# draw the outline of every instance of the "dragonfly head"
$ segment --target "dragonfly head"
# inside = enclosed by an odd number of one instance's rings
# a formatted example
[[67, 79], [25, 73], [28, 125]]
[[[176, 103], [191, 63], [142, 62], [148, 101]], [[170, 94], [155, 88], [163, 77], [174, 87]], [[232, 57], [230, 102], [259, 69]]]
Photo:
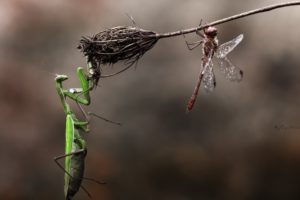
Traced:
[[217, 36], [217, 28], [213, 27], [214, 26], [210, 26], [204, 29], [205, 36], [206, 34], [208, 37], [212, 37], [212, 38]]

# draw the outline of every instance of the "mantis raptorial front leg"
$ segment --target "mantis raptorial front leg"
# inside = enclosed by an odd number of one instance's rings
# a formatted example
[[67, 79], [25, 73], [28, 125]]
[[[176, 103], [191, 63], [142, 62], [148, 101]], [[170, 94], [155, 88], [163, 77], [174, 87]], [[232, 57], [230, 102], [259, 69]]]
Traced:
[[88, 75], [85, 74], [83, 68], [79, 67], [77, 69], [77, 74], [80, 81], [81, 88], [72, 88], [68, 89], [68, 90], [64, 89], [62, 85], [63, 81], [67, 80], [69, 78], [65, 75], [57, 75], [56, 79], [56, 87], [58, 94], [59, 95], [64, 108], [65, 114], [67, 115], [70, 113], [72, 113], [74, 117], [75, 117], [66, 101], [66, 97], [68, 97], [76, 102], [85, 116], [88, 124], [87, 116], [80, 105], [80, 104], [85, 105], [89, 105], [91, 101], [89, 92], [94, 88], [93, 83], [90, 79]]
[[[72, 88], [68, 90], [63, 90], [64, 97], [65, 96], [67, 96], [78, 103], [85, 105], [89, 105], [91, 101], [89, 92], [93, 89], [94, 86], [89, 77], [84, 72], [83, 68], [79, 67], [77, 69], [77, 74], [80, 81], [81, 88]], [[61, 90], [62, 89], [62, 85], [60, 85]], [[83, 95], [78, 95], [78, 93], [80, 93]], [[57, 75], [60, 76], [65, 76], [63, 75]], [[66, 79], [63, 80], [67, 80], [67, 77]]]

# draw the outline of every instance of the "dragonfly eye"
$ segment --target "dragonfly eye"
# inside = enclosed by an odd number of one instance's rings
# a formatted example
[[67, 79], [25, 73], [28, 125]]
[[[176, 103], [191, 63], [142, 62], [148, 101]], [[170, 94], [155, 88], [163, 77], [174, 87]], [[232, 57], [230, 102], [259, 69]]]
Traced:
[[211, 26], [207, 27], [205, 30], [204, 28], [204, 32], [207, 36], [211, 37], [215, 37], [217, 34], [217, 28], [213, 27], [214, 26]]

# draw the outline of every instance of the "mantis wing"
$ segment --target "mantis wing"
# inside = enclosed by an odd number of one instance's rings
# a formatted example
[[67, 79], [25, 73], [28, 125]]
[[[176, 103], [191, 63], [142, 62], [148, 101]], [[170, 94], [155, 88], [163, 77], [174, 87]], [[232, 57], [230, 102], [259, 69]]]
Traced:
[[[65, 149], [65, 153], [66, 155], [71, 154], [73, 149], [74, 133], [75, 129], [74, 122], [71, 115], [67, 115], [66, 120], [66, 128]], [[69, 174], [71, 174], [71, 157], [73, 156], [66, 156], [65, 159], [65, 169], [68, 174], [66, 172], [64, 178], [65, 181], [64, 186], [64, 191], [66, 197], [68, 193], [69, 184], [71, 176], [70, 178]]]

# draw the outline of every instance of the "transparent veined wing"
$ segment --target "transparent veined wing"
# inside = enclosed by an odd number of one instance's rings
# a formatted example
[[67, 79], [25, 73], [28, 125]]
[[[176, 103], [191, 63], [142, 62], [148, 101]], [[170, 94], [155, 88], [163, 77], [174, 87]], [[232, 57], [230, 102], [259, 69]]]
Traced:
[[213, 68], [213, 64], [211, 60], [209, 60], [208, 65], [203, 69], [204, 71], [203, 77], [203, 81], [204, 87], [206, 91], [211, 92], [213, 91], [216, 85], [215, 74], [214, 76]]
[[227, 42], [220, 45], [215, 53], [215, 56], [218, 58], [225, 58], [228, 53], [230, 53], [243, 39], [243, 34], [240, 34], [240, 35], [233, 39]]
[[238, 82], [242, 80], [243, 76], [243, 71], [236, 66], [232, 64], [228, 58], [226, 57], [222, 59], [216, 59], [218, 62], [219, 67], [222, 73], [224, 74], [225, 78], [231, 81], [236, 81]]

